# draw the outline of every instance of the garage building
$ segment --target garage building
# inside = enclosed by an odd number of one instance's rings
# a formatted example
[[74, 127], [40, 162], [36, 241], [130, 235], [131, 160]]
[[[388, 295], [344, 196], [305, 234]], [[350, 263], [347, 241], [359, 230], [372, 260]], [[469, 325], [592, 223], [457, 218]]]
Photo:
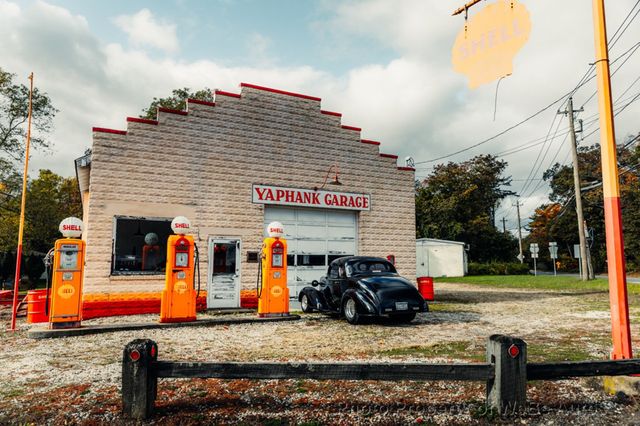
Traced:
[[157, 120], [128, 117], [126, 131], [93, 127], [93, 149], [75, 162], [82, 196], [87, 247], [84, 289], [84, 304], [108, 302], [144, 306], [141, 301], [157, 301], [163, 286], [167, 236], [171, 233], [169, 222], [177, 215], [189, 217], [199, 250], [203, 299], [210, 308], [239, 307], [243, 295], [256, 288], [258, 257], [266, 223], [276, 220], [284, 224], [289, 250], [288, 282], [292, 298], [304, 286], [323, 275], [329, 262], [343, 255], [394, 256], [399, 273], [411, 279], [415, 276], [415, 243], [414, 169], [397, 165], [397, 156], [379, 152], [380, 142], [360, 139], [360, 128], [341, 124], [341, 114], [322, 110], [319, 98], [243, 83], [239, 94], [215, 91], [215, 102], [189, 100], [185, 111], [159, 108]]

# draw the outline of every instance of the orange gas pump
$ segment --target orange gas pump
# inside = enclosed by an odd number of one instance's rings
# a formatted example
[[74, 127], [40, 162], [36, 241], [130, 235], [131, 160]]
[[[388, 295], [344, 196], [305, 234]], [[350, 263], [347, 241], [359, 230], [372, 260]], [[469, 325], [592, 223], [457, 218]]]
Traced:
[[82, 318], [82, 293], [84, 262], [85, 242], [79, 238], [82, 234], [82, 220], [73, 217], [63, 219], [58, 228], [65, 238], [59, 239], [55, 242], [53, 252], [51, 292], [51, 300], [49, 316], [49, 328], [54, 329], [80, 327]]
[[278, 222], [273, 222], [267, 226], [267, 232], [269, 237], [264, 240], [262, 249], [261, 260], [261, 279], [259, 279], [258, 294], [258, 313], [259, 317], [268, 317], [289, 316], [289, 291], [287, 285], [287, 246], [286, 241], [283, 237], [284, 233], [283, 225]]
[[167, 255], [165, 279], [165, 287], [162, 293], [160, 318], [159, 322], [163, 323], [174, 322], [187, 322], [196, 320], [196, 294], [194, 269], [198, 261], [194, 256], [196, 250], [193, 237], [185, 234], [190, 228], [190, 223], [188, 219], [182, 216], [178, 216], [171, 222], [172, 231], [178, 235], [170, 235], [167, 244]]

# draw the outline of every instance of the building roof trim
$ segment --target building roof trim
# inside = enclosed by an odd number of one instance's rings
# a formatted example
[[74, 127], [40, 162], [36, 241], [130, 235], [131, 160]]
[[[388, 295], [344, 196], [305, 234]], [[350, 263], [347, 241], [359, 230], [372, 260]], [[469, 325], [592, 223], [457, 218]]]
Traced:
[[173, 114], [181, 115], [185, 116], [188, 115], [188, 112], [183, 110], [179, 110], [162, 107], [158, 107], [158, 112], [168, 113]]
[[240, 87], [246, 87], [269, 92], [279, 94], [296, 97], [309, 100], [320, 102], [321, 98], [313, 96], [292, 92], [282, 90], [253, 84], [249, 83], [240, 83]]
[[119, 130], [106, 128], [98, 127], [92, 127], [92, 132], [108, 133], [111, 134], [125, 135], [127, 134], [127, 130]]
[[138, 123], [154, 125], [158, 125], [158, 121], [156, 120], [147, 119], [135, 117], [127, 117], [125, 121], [130, 122]]
[[229, 92], [224, 91], [216, 89], [214, 93], [216, 96], [219, 95], [224, 96], [237, 98], [241, 98], [241, 94], [240, 94]]
[[187, 98], [187, 103], [191, 103], [208, 106], [215, 107], [215, 102], [212, 102], [195, 99], [189, 98], [188, 100]]

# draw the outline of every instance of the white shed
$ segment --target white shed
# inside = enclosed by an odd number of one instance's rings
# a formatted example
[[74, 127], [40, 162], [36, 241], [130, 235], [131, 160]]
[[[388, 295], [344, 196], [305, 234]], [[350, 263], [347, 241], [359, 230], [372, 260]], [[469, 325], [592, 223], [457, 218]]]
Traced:
[[417, 277], [455, 277], [464, 276], [467, 271], [467, 258], [465, 248], [465, 243], [461, 242], [426, 238], [416, 239], [416, 269]]

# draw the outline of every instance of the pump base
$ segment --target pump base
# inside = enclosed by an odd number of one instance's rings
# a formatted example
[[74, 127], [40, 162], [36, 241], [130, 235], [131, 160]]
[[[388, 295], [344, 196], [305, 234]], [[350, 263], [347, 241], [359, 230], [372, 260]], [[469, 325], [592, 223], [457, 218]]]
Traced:
[[286, 317], [291, 316], [291, 314], [289, 313], [260, 313], [259, 312], [258, 317], [263, 318]]
[[192, 322], [196, 321], [196, 317], [192, 317], [172, 318], [160, 318], [159, 322], [162, 323], [171, 323], [188, 322]]
[[69, 321], [67, 322], [59, 322], [49, 323], [49, 329], [59, 329], [76, 328], [80, 328], [81, 326], [81, 321]]

